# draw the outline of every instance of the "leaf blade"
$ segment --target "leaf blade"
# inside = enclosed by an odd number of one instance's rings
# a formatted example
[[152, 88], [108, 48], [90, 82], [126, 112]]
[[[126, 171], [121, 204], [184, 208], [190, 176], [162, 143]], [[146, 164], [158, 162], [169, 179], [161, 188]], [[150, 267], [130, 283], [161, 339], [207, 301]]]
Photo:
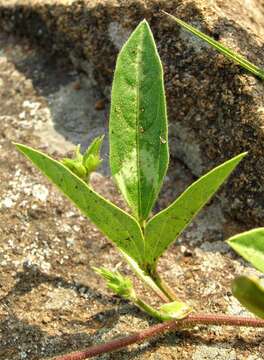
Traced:
[[147, 224], [145, 230], [146, 255], [148, 263], [153, 266], [157, 259], [176, 238], [186, 227], [193, 218], [212, 196], [215, 193], [231, 172], [238, 164], [247, 153], [243, 153], [235, 157], [218, 166], [201, 177], [187, 188], [171, 205], [154, 216]]
[[151, 31], [146, 21], [142, 21], [138, 26], [122, 49], [118, 57], [113, 84], [110, 117], [110, 164], [112, 173], [125, 199], [138, 219], [142, 220], [146, 219], [156, 199], [167, 169], [169, 156], [168, 149], [168, 140], [167, 119], [162, 67]]
[[196, 36], [203, 40], [216, 49], [216, 50], [224, 55], [231, 60], [238, 64], [245, 69], [255, 75], [264, 80], [264, 70], [259, 67], [255, 65], [239, 54], [215, 40], [211, 37], [205, 34], [189, 24], [178, 18], [164, 11], [161, 11], [167, 15], [171, 18], [186, 30]]
[[263, 283], [259, 279], [255, 277], [243, 276], [239, 276], [233, 281], [232, 286], [232, 293], [243, 306], [256, 315], [264, 320], [264, 288]]
[[36, 165], [42, 173], [48, 177], [82, 212], [87, 217], [111, 240], [114, 242], [116, 246], [128, 254], [140, 264], [143, 262], [144, 246], [144, 241], [141, 230], [134, 218], [105, 199], [93, 190], [82, 180], [61, 163], [51, 158], [47, 155], [29, 147], [21, 144], [15, 144], [18, 150]]
[[251, 263], [254, 267], [264, 273], [264, 228], [255, 228], [257, 229], [250, 230], [234, 236], [228, 239], [227, 242], [235, 251], [245, 259]]

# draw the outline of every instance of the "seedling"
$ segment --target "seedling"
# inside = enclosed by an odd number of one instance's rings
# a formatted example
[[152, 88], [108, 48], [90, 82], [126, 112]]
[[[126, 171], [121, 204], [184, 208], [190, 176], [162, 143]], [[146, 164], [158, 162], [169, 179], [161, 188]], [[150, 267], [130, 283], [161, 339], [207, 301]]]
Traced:
[[[240, 302], [243, 305], [250, 311], [259, 317], [264, 319], [264, 286], [263, 277], [262, 279], [255, 276], [250, 276], [242, 275], [234, 279], [232, 286], [232, 293]], [[257, 228], [234, 236], [227, 240], [228, 244], [239, 254], [246, 260], [250, 262], [256, 269], [264, 273], [264, 228]]]
[[[165, 302], [171, 302], [154, 309], [138, 297], [131, 281], [118, 272], [102, 268], [95, 269], [107, 282], [108, 287], [117, 294], [129, 300], [152, 316], [159, 320], [186, 319], [182, 324], [206, 323], [264, 326], [262, 320], [235, 319], [228, 316], [204, 315], [189, 315], [192, 310], [188, 304], [183, 303], [169, 286], [161, 278], [157, 271], [157, 264], [160, 257], [178, 237], [201, 209], [219, 188], [244, 157], [246, 152], [236, 156], [213, 169], [189, 186], [171, 205], [153, 216], [151, 212], [156, 201], [168, 167], [169, 157], [166, 104], [164, 90], [162, 66], [149, 25], [144, 19], [137, 27], [123, 47], [117, 60], [112, 89], [109, 136], [110, 140], [110, 165], [113, 177], [120, 191], [131, 210], [131, 214], [118, 207], [97, 193], [89, 184], [89, 175], [101, 162], [99, 155], [102, 138], [97, 138], [82, 156], [78, 146], [75, 159], [66, 159], [58, 161], [39, 151], [22, 144], [16, 144], [18, 150], [35, 164], [101, 231], [116, 246], [137, 276]], [[164, 326], [163, 331], [170, 327]]]

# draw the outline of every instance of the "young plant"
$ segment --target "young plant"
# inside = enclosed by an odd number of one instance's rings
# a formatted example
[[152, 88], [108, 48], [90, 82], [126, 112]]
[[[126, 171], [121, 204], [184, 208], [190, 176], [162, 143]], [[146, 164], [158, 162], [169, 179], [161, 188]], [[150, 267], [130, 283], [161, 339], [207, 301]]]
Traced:
[[[102, 162], [99, 155], [103, 137], [96, 138], [82, 156], [77, 146], [75, 158], [58, 161], [39, 151], [22, 144], [15, 144], [18, 150], [36, 165], [80, 210], [88, 218], [93, 222], [121, 253], [136, 275], [165, 302], [172, 301], [155, 309], [138, 297], [130, 279], [117, 272], [102, 268], [95, 268], [95, 271], [105, 279], [109, 288], [117, 294], [132, 302], [141, 309], [161, 321], [177, 319], [177, 322], [166, 322], [139, 334], [88, 350], [74, 355], [74, 359], [83, 359], [106, 351], [110, 351], [168, 330], [198, 324], [264, 326], [263, 320], [212, 314], [191, 314], [191, 307], [179, 300], [174, 292], [161, 278], [157, 271], [157, 263], [160, 257], [177, 238], [218, 189], [247, 153], [238, 155], [213, 169], [192, 184], [167, 208], [152, 216], [151, 211], [157, 198], [167, 170], [169, 158], [167, 119], [162, 67], [152, 34], [148, 24], [144, 19], [137, 27], [123, 47], [118, 57], [113, 81], [110, 120], [110, 167], [115, 181], [131, 210], [131, 215], [100, 195], [89, 184], [90, 173]], [[65, 355], [59, 359], [73, 359], [71, 355]]]
[[[263, 279], [253, 276], [242, 275], [235, 278], [232, 285], [232, 293], [240, 302], [244, 306], [250, 311], [259, 317], [264, 319], [264, 284]], [[256, 269], [264, 273], [264, 228], [257, 228], [234, 236], [227, 240], [227, 243], [239, 254], [246, 260], [250, 262]]]
[[[143, 20], [132, 34], [122, 49], [118, 57], [113, 82], [110, 121], [110, 162], [112, 174], [120, 190], [132, 211], [132, 216], [101, 196], [86, 183], [92, 170], [100, 163], [99, 154], [102, 137], [95, 140], [83, 156], [78, 146], [75, 159], [65, 159], [59, 162], [40, 152], [24, 145], [16, 144], [18, 150], [31, 160], [53, 183], [72, 200], [75, 204], [116, 246], [122, 253], [132, 268], [140, 278], [164, 299], [177, 300], [172, 290], [161, 279], [156, 269], [158, 259], [186, 227], [196, 214], [203, 207], [245, 155], [242, 153], [212, 170], [194, 183], [166, 209], [151, 218], [150, 213], [157, 198], [167, 170], [169, 158], [166, 104], [165, 99], [162, 67], [152, 34], [147, 22]], [[181, 304], [188, 314], [190, 310], [185, 304]]]
[[180, 19], [164, 11], [161, 11], [172, 19], [179, 25], [181, 26], [187, 31], [204, 41], [211, 46], [216, 50], [234, 62], [240, 65], [240, 66], [261, 79], [264, 80], [264, 70], [257, 66], [252, 63], [242, 56], [226, 46], [200, 31], [196, 28]]

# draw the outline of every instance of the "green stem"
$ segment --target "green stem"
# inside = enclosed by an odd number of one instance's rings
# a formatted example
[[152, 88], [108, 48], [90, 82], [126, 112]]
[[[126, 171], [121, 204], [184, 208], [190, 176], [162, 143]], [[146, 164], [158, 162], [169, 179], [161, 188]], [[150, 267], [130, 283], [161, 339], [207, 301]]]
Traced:
[[172, 318], [168, 316], [162, 314], [151, 306], [149, 305], [139, 298], [138, 298], [133, 301], [135, 305], [139, 307], [142, 310], [146, 312], [151, 316], [161, 321], [164, 321], [169, 320]]
[[170, 301], [176, 301], [174, 300], [180, 301], [174, 291], [159, 275], [156, 271], [155, 271], [151, 277], [155, 283], [159, 288], [166, 296]]
[[162, 301], [166, 303], [170, 298], [164, 292], [156, 283], [153, 278], [145, 273], [132, 258], [127, 255], [126, 253], [119, 249], [122, 254], [133, 271], [140, 280], [156, 293]]

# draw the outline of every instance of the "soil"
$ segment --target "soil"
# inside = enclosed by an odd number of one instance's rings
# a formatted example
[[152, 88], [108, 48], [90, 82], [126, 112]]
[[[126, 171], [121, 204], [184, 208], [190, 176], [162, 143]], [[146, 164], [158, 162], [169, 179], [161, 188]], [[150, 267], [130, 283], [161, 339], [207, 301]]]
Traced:
[[[24, 143], [42, 150], [57, 158], [61, 158], [70, 152], [76, 143], [87, 144], [94, 135], [106, 130], [108, 105], [103, 97], [84, 74], [76, 72], [64, 58], [54, 57], [22, 38], [17, 38], [1, 33], [0, 38], [0, 248], [0, 331], [0, 360], [41, 360], [54, 358], [59, 355], [112, 339], [147, 327], [155, 321], [127, 302], [118, 298], [105, 288], [103, 281], [92, 271], [91, 266], [104, 266], [118, 269], [126, 274], [131, 272], [112, 244], [86, 219], [25, 159], [16, 151], [12, 141]], [[216, 196], [214, 201], [210, 203], [160, 261], [159, 268], [164, 278], [168, 281], [178, 294], [198, 311], [248, 315], [230, 293], [230, 284], [235, 275], [243, 272], [256, 273], [253, 269], [234, 254], [222, 240], [243, 229], [242, 225], [223, 216], [219, 200]], [[263, 330], [209, 327], [197, 327], [191, 330], [179, 331], [112, 354], [103, 355], [97, 359], [180, 359], [184, 360], [221, 359], [264, 359]], [[186, 167], [178, 160], [173, 160], [155, 211], [164, 208], [194, 179]], [[108, 169], [105, 165], [101, 172], [93, 175], [92, 184], [96, 190], [120, 206], [124, 205], [109, 175]], [[155, 306], [159, 303], [152, 293], [145, 290], [136, 278], [135, 286], [139, 294]], [[106, 143], [103, 153], [106, 164], [108, 159]]]

